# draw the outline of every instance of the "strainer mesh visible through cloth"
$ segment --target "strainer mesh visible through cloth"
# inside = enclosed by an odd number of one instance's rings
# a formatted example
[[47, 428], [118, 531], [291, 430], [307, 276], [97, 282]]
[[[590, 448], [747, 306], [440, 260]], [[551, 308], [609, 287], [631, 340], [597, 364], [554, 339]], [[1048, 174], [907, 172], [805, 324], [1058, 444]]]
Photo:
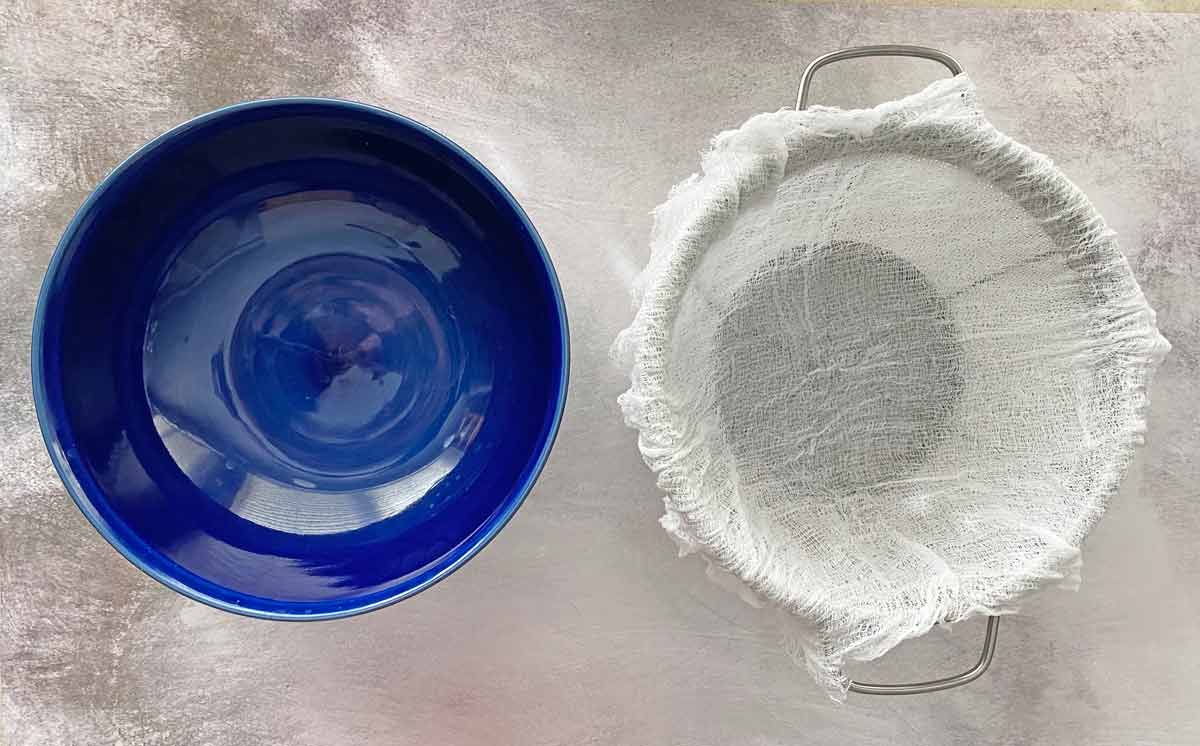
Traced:
[[816, 678], [836, 699], [846, 692], [845, 659], [871, 659], [938, 623], [1012, 611], [1023, 594], [1048, 581], [1070, 581], [1077, 573], [1080, 544], [1115, 489], [1142, 435], [1149, 374], [1169, 349], [1113, 235], [1083, 195], [1049, 161], [993, 129], [977, 108], [972, 84], [961, 74], [905, 99], [860, 112], [823, 108], [760, 115], [716, 138], [699, 174], [678, 185], [657, 212], [649, 262], [636, 286], [637, 316], [613, 348], [633, 382], [619, 403], [666, 495], [663, 524], [686, 551], [698, 551], [760, 598], [791, 613], [799, 621], [799, 650]]

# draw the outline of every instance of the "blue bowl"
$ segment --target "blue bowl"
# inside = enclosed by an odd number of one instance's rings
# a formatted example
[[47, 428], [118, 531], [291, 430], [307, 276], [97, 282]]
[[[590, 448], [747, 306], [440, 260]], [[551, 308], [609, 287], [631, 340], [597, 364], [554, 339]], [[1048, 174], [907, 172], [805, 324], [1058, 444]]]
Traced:
[[33, 384], [38, 416], [51, 457], [72, 498], [95, 527], [131, 562], [170, 588], [221, 609], [271, 619], [325, 619], [375, 609], [426, 588], [464, 563], [504, 526], [530, 489], [550, 450], [564, 406], [569, 364], [565, 310], [551, 262], [527, 217], [497, 179], [454, 143], [419, 124], [378, 108], [337, 100], [279, 99], [234, 105], [187, 122], [146, 145], [115, 170], [81, 207], [58, 246], [41, 289], [33, 336]]

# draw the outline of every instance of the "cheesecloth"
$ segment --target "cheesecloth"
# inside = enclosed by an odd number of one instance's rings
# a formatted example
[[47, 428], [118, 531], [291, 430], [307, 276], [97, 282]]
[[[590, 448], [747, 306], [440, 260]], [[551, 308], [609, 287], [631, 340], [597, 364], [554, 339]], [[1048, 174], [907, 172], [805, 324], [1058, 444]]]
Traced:
[[716, 138], [700, 173], [678, 185], [656, 213], [650, 259], [635, 288], [637, 316], [613, 348], [632, 381], [619, 403], [665, 496], [664, 526], [686, 552], [699, 552], [760, 599], [797, 617], [797, 649], [816, 679], [836, 699], [846, 692], [845, 659], [872, 659], [936, 624], [1014, 611], [1022, 596], [1048, 582], [1076, 579], [1081, 542], [1113, 493], [1143, 434], [1148, 378], [1169, 347], [1111, 232], [1084, 196], [1049, 160], [1001, 134], [984, 119], [967, 76], [959, 74], [908, 98], [866, 110], [813, 109], [762, 114]]

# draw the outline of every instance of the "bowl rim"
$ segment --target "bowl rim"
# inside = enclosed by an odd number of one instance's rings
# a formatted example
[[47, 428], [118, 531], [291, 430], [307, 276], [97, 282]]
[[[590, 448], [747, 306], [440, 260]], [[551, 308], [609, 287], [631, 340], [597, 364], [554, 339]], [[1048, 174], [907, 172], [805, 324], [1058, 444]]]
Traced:
[[[567, 310], [559, 281], [548, 251], [531, 220], [502, 182], [463, 147], [441, 133], [413, 119], [381, 107], [339, 98], [288, 96], [245, 101], [223, 106], [182, 122], [151, 139], [121, 161], [93, 189], [74, 214], [57, 243], [40, 285], [32, 328], [31, 369], [34, 404], [41, 434], [55, 469], [72, 500], [93, 527], [130, 563], [174, 592], [217, 609], [253, 618], [283, 621], [314, 621], [346, 618], [389, 606], [435, 585], [474, 557], [503, 529], [523, 503], [542, 472], [558, 434], [567, 398], [570, 367], [570, 343]], [[365, 604], [312, 613], [259, 608], [232, 602], [202, 592], [170, 573], [143, 562], [100, 514], [74, 472], [57, 434], [62, 424], [51, 406], [44, 378], [43, 343], [48, 296], [60, 272], [66, 247], [75, 239], [83, 222], [130, 169], [164, 145], [205, 124], [239, 112], [297, 105], [316, 105], [380, 117], [448, 150], [493, 189], [531, 239], [551, 290], [561, 343], [554, 405], [548, 428], [525, 476], [515, 487], [510, 498], [462, 543], [410, 583], [402, 583], [384, 597]], [[253, 600], [261, 597], [229, 590], [234, 598]]]

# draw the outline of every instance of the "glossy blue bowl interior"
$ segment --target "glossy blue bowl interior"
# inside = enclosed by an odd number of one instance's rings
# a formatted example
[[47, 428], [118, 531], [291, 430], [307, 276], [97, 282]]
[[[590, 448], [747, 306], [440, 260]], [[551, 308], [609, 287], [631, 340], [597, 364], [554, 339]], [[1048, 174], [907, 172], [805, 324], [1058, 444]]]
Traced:
[[228, 610], [270, 618], [330, 618], [375, 608], [420, 590], [452, 571], [484, 545], [517, 509], [549, 453], [566, 396], [567, 343], [565, 312], [550, 260], [524, 213], [494, 177], [455, 144], [412, 121], [372, 107], [332, 100], [284, 99], [238, 105], [192, 120], [150, 143], [118, 168], [82, 207], [57, 248], [43, 286], [34, 328], [34, 394], [47, 445], [69, 492], [95, 527], [137, 566], [181, 593]]

